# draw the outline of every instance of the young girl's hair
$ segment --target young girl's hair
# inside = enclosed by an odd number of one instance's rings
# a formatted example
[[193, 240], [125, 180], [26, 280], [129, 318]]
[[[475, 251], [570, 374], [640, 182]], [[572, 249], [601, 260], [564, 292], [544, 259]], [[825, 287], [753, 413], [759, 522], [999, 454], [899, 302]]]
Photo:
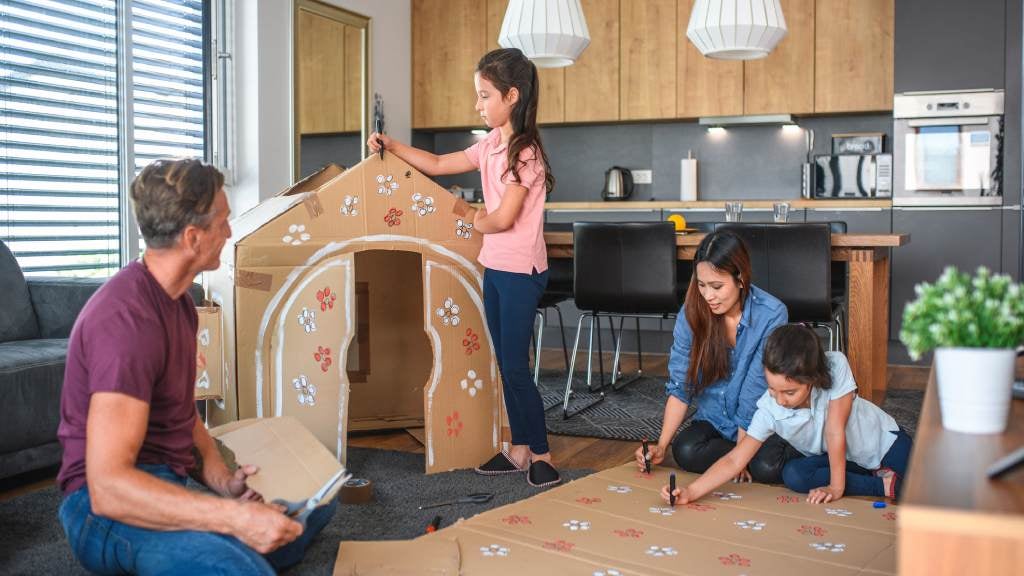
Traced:
[[694, 396], [698, 395], [703, 389], [727, 375], [729, 370], [729, 345], [723, 316], [714, 314], [700, 293], [696, 271], [698, 263], [705, 262], [711, 265], [715, 270], [729, 274], [740, 287], [740, 307], [746, 302], [751, 286], [751, 264], [748, 250], [740, 238], [729, 231], [716, 231], [706, 236], [698, 246], [693, 262], [694, 269], [684, 303], [685, 316], [693, 332], [693, 344], [690, 351], [690, 359], [687, 378]]
[[831, 389], [832, 381], [827, 358], [818, 337], [811, 328], [798, 324], [788, 324], [776, 328], [766, 340], [763, 355], [763, 366], [770, 372], [804, 384], [825, 389]]
[[511, 172], [514, 182], [520, 182], [518, 170], [525, 162], [519, 161], [520, 153], [531, 147], [545, 169], [545, 190], [549, 195], [554, 185], [554, 178], [551, 172], [548, 158], [541, 142], [536, 120], [539, 96], [539, 84], [536, 66], [517, 48], [503, 48], [490, 51], [481, 58], [475, 71], [495, 86], [504, 98], [513, 86], [519, 91], [519, 98], [511, 113], [511, 122], [513, 129], [513, 135], [509, 143], [507, 155], [508, 167], [503, 177]]

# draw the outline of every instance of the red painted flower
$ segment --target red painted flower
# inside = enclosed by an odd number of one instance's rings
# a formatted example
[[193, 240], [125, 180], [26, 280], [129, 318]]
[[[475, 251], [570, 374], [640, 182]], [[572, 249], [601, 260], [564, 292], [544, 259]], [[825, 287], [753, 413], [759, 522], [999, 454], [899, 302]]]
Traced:
[[384, 217], [384, 219], [388, 226], [391, 227], [402, 224], [400, 218], [403, 214], [402, 210], [395, 208], [391, 208]]
[[734, 553], [727, 556], [721, 556], [717, 559], [724, 565], [734, 565], [746, 567], [751, 565], [751, 560]]
[[454, 411], [450, 416], [446, 416], [447, 430], [447, 434], [449, 437], [453, 436], [457, 437], [464, 427], [463, 423], [460, 419], [458, 411]]
[[316, 296], [318, 301], [320, 302], [321, 310], [326, 311], [333, 308], [334, 303], [336, 299], [336, 294], [328, 287], [326, 287], [322, 290], [318, 290]]
[[313, 355], [315, 361], [320, 362], [321, 371], [326, 372], [332, 364], [331, 353], [330, 348], [325, 348], [319, 345], [316, 353], [315, 351]]
[[467, 328], [465, 337], [463, 338], [462, 343], [465, 349], [465, 353], [468, 355], [472, 355], [476, 351], [480, 351], [479, 336], [471, 328]]
[[571, 552], [575, 545], [572, 543], [562, 540], [555, 541], [544, 542], [543, 545], [544, 548], [561, 552]]
[[640, 538], [644, 535], [644, 531], [632, 528], [629, 528], [624, 530], [618, 529], [614, 530], [613, 532], [620, 537], [625, 538]]
[[781, 495], [777, 497], [777, 502], [781, 504], [785, 504], [798, 503], [801, 501], [800, 497], [794, 496], [787, 496]]
[[511, 515], [502, 519], [502, 523], [503, 522], [510, 525], [527, 524], [532, 524], [532, 523], [528, 516], [516, 515]]
[[891, 521], [895, 521], [897, 517], [896, 513], [891, 511], [883, 514], [882, 515], [883, 518]]
[[590, 505], [595, 503], [599, 503], [602, 501], [601, 498], [581, 497], [576, 499], [576, 502], [587, 505]]
[[806, 535], [818, 537], [822, 537], [827, 534], [827, 530], [819, 526], [807, 525], [802, 525], [798, 530], [797, 528], [798, 533]]
[[688, 509], [701, 512], [705, 512], [715, 510], [715, 506], [706, 504], [698, 503], [690, 503], [686, 505]]

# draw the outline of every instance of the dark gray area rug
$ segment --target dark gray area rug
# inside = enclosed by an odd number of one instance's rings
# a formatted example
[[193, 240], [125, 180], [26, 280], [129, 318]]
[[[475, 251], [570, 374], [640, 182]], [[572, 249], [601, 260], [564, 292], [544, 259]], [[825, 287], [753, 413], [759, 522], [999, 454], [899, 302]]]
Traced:
[[[449, 526], [461, 517], [468, 518], [478, 513], [535, 495], [540, 491], [529, 486], [522, 474], [491, 477], [478, 476], [469, 470], [424, 475], [424, 455], [381, 450], [351, 448], [348, 466], [356, 476], [371, 479], [374, 483], [375, 501], [369, 504], [340, 506], [336, 515], [308, 550], [304, 562], [286, 573], [291, 574], [331, 574], [341, 540], [375, 540], [410, 539], [421, 535], [435, 515], [442, 515], [442, 527]], [[64, 576], [86, 574], [73, 557], [57, 518], [61, 497], [55, 486], [0, 503], [0, 575], [60, 574]], [[449, 500], [475, 492], [494, 492], [495, 498], [486, 504], [465, 504], [420, 511], [418, 505]], [[575, 479], [593, 472], [589, 470], [561, 470], [564, 481]]]
[[[548, 432], [552, 434], [636, 441], [646, 438], [653, 440], [660, 436], [666, 397], [664, 385], [666, 378], [645, 376], [614, 392], [607, 392], [604, 401], [567, 420], [563, 419], [562, 404], [566, 378], [565, 371], [542, 371], [539, 386], [546, 410], [546, 421]], [[923, 391], [915, 390], [894, 389], [888, 391], [882, 407], [888, 413], [893, 416], [897, 423], [911, 434], [915, 432], [923, 398]], [[570, 412], [596, 398], [600, 395], [587, 391], [585, 380], [577, 375], [573, 385], [574, 393], [570, 401]], [[597, 382], [596, 366], [593, 381]]]

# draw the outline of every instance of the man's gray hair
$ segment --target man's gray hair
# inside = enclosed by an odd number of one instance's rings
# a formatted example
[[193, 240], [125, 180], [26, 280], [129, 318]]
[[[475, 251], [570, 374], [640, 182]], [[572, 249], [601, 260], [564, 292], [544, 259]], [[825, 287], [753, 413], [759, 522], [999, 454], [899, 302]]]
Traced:
[[174, 244], [181, 233], [189, 224], [205, 229], [212, 219], [212, 207], [216, 194], [223, 186], [224, 176], [214, 167], [198, 159], [186, 158], [182, 159], [159, 159], [149, 164], [136, 176], [130, 188], [130, 197], [142, 235], [148, 247], [154, 249], [168, 248]]

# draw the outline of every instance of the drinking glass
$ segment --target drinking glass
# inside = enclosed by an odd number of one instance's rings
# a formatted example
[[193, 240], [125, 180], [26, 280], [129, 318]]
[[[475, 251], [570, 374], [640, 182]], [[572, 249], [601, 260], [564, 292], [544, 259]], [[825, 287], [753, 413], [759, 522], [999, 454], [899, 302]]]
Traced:
[[788, 220], [788, 215], [790, 207], [790, 204], [786, 202], [773, 203], [773, 220], [777, 223], [786, 223]]
[[739, 222], [741, 218], [743, 206], [742, 202], [735, 201], [725, 202], [725, 214], [726, 222]]

